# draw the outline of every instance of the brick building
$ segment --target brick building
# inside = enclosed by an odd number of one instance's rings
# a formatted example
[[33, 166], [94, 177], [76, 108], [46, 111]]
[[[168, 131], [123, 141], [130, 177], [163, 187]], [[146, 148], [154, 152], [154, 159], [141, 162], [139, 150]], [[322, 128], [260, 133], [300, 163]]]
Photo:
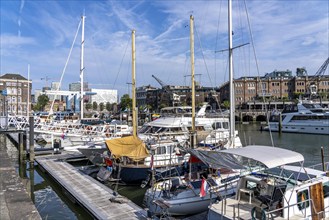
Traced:
[[[326, 75], [320, 77], [308, 76], [305, 74], [297, 74], [296, 76], [292, 76], [292, 72], [289, 70], [284, 71], [274, 71], [271, 73], [269, 73], [262, 77], [242, 77], [234, 80], [235, 94], [235, 99], [236, 105], [244, 103], [251, 102], [265, 98], [278, 101], [283, 100], [291, 100], [295, 98], [299, 95], [305, 95], [309, 93], [309, 89], [310, 85], [316, 85], [318, 95], [319, 95], [324, 99], [328, 99], [329, 87], [329, 76], [324, 76]], [[220, 87], [220, 97], [221, 101], [229, 100], [229, 83], [227, 82]]]
[[27, 79], [19, 74], [8, 73], [0, 76], [0, 90], [2, 91], [0, 97], [0, 115], [5, 115], [6, 113], [20, 115], [26, 115], [29, 109], [31, 112], [31, 105], [28, 105], [28, 101], [32, 102], [31, 101], [32, 81]]

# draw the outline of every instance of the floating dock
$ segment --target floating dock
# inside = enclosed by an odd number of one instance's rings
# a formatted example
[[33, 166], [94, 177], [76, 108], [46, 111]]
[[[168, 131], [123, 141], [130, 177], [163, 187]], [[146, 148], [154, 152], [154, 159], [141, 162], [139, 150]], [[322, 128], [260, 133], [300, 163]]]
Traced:
[[98, 219], [147, 219], [147, 212], [129, 200], [122, 203], [120, 202], [125, 200], [120, 196], [114, 196], [114, 191], [91, 177], [81, 172], [73, 166], [64, 160], [69, 156], [64, 154], [65, 155], [57, 155], [41, 156], [35, 159], [42, 170], [49, 174], [65, 191], [68, 197], [74, 202], [78, 203], [90, 213], [94, 217]]

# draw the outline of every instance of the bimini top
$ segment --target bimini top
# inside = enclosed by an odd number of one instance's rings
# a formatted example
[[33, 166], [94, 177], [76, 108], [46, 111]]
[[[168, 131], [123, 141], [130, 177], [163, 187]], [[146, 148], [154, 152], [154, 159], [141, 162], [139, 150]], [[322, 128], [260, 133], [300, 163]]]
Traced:
[[252, 145], [244, 147], [219, 151], [221, 153], [225, 153], [233, 155], [241, 156], [245, 158], [254, 160], [261, 163], [267, 167], [268, 168], [272, 168], [288, 164], [290, 164], [298, 162], [303, 162], [304, 158], [302, 154], [289, 150], [281, 148], [268, 146]]

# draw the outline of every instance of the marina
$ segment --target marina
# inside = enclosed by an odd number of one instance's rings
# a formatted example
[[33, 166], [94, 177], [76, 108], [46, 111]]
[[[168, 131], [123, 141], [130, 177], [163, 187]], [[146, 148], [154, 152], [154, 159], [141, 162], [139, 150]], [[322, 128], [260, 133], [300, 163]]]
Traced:
[[[85, 211], [78, 203], [78, 201], [70, 196], [62, 190], [62, 186], [50, 175], [38, 166], [34, 168], [35, 185], [34, 189], [35, 199], [38, 208], [42, 218], [53, 216], [55, 218], [60, 218], [60, 216], [71, 216], [70, 219], [86, 219], [86, 214], [91, 219], [93, 218], [89, 211]], [[304, 155], [306, 166], [321, 163], [321, 155], [320, 150], [322, 145], [324, 147], [325, 151], [324, 157], [327, 162], [329, 159], [329, 150], [327, 146], [329, 137], [321, 135], [306, 135], [301, 136], [297, 134], [289, 133], [284, 133], [280, 135], [279, 133], [273, 133], [274, 144], [278, 147], [283, 147], [285, 146], [292, 150], [302, 153]], [[241, 142], [244, 144], [270, 144], [269, 132], [262, 132], [259, 130], [260, 124], [251, 124], [249, 125], [237, 125], [241, 138]], [[134, 201], [137, 205], [141, 207], [145, 189], [142, 189], [138, 186], [120, 186], [118, 192]], [[77, 153], [63, 153], [63, 155], [54, 154], [50, 150], [47, 155], [41, 156], [37, 156], [36, 160], [44, 161], [49, 158], [49, 163], [54, 163], [55, 158], [69, 158], [75, 155]], [[39, 187], [42, 178], [44, 183], [48, 182], [49, 186], [47, 188], [41, 187], [45, 189], [49, 188], [46, 192]], [[111, 194], [110, 185], [106, 186], [108, 191], [109, 198], [114, 195]], [[88, 162], [84, 161], [79, 163], [83, 165], [88, 165]], [[73, 165], [67, 164], [68, 169], [72, 169]], [[45, 199], [49, 202], [40, 203], [40, 201]], [[47, 196], [47, 198], [40, 200], [43, 196]], [[80, 213], [86, 213], [83, 218]], [[248, 206], [248, 202], [247, 200], [244, 206]], [[14, 145], [11, 149], [15, 149]], [[88, 181], [91, 177], [87, 177]], [[60, 164], [64, 162], [59, 161]], [[73, 171], [76, 173], [80, 171]], [[56, 207], [54, 209], [49, 207]], [[8, 144], [10, 142], [8, 138]], [[311, 149], [310, 146], [314, 146]], [[28, 173], [31, 171], [25, 171]]]
[[[0, 76], [0, 220], [33, 219], [52, 219], [87, 220], [92, 219], [139, 220], [230, 220], [293, 220], [297, 219], [320, 220], [329, 218], [329, 76], [327, 70], [329, 59], [327, 52], [314, 45], [325, 45], [315, 36], [325, 32], [322, 16], [328, 16], [326, 10], [309, 2], [292, 4], [288, 1], [267, 3], [252, 1], [245, 2], [226, 0], [218, 5], [217, 1], [196, 1], [190, 6], [184, 2], [152, 2], [152, 4], [95, 0], [76, 2], [49, 1], [49, 6], [41, 2], [37, 3], [21, 1], [18, 19], [18, 38], [24, 39], [17, 43], [6, 28], [4, 42], [14, 44], [4, 50], [4, 72]], [[5, 2], [0, 14], [4, 24], [11, 23], [13, 3]], [[304, 10], [308, 24], [294, 13], [287, 17], [286, 8], [299, 10], [304, 7], [318, 10], [311, 14]], [[297, 19], [303, 28], [290, 25], [286, 29], [294, 29], [294, 37], [290, 34], [276, 36], [272, 33], [282, 33], [285, 22]], [[22, 62], [34, 61], [35, 66], [30, 76], [30, 63], [27, 69], [27, 77], [15, 68]], [[275, 27], [280, 19], [280, 30], [271, 30], [271, 39], [263, 36], [267, 28], [275, 19]], [[41, 24], [39, 19], [31, 20], [28, 15], [35, 6], [45, 24]], [[262, 77], [256, 54], [256, 46], [262, 48]], [[250, 18], [257, 18], [256, 35], [252, 35]], [[70, 49], [61, 75], [56, 68], [65, 62], [63, 51]], [[12, 48], [23, 56], [12, 64]], [[151, 75], [161, 87], [153, 87], [146, 79]], [[39, 55], [31, 57], [22, 52], [20, 47]], [[48, 52], [46, 63], [39, 48]], [[33, 52], [26, 45], [33, 45], [37, 41], [38, 45]], [[37, 35], [26, 26], [38, 27]], [[48, 17], [43, 16], [49, 9], [53, 9]], [[186, 9], [192, 9], [188, 21]], [[47, 43], [39, 39], [43, 32]], [[123, 80], [128, 88], [128, 93], [124, 92]], [[285, 48], [284, 53], [277, 53], [278, 48]], [[294, 64], [295, 73], [287, 68]], [[101, 71], [101, 60], [107, 68]], [[111, 81], [99, 79], [108, 75]], [[283, 37], [287, 46], [279, 44]], [[286, 70], [276, 70], [278, 64]], [[36, 89], [43, 79], [42, 89]], [[176, 73], [183, 72], [188, 75], [181, 76]], [[95, 54], [107, 57], [106, 61]], [[80, 16], [73, 15], [79, 10]], [[130, 73], [124, 78], [121, 74]], [[74, 37], [72, 44], [67, 43]], [[77, 28], [74, 36], [74, 24]]]

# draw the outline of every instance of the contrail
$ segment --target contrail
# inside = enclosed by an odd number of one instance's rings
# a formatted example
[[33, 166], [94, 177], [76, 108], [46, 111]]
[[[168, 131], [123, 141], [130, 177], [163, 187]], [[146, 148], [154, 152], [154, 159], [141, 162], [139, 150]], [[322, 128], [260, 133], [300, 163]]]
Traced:
[[18, 25], [18, 37], [22, 36], [21, 35], [20, 26], [21, 28], [21, 15], [24, 7], [25, 1], [26, 0], [21, 0], [20, 8], [19, 12]]

